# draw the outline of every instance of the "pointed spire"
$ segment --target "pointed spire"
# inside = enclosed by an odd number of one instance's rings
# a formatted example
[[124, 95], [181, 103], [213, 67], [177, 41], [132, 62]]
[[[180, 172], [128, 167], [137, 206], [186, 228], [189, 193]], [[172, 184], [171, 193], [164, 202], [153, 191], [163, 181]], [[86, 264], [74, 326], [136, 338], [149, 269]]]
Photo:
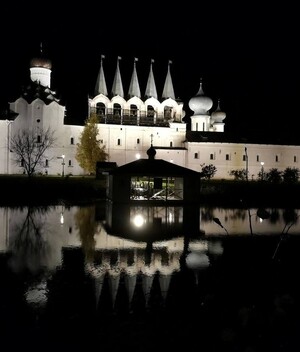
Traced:
[[203, 96], [204, 94], [203, 88], [202, 77], [200, 79], [200, 84], [199, 89], [196, 95], [197, 96]]
[[145, 94], [146, 98], [152, 97], [157, 99], [157, 92], [154, 77], [153, 72], [152, 65], [154, 62], [153, 58], [152, 60], [151, 58], [150, 70], [147, 83]]
[[173, 86], [170, 70], [170, 66], [172, 63], [171, 59], [170, 61], [169, 59], [168, 65], [168, 69], [166, 78], [162, 95], [162, 98], [165, 99], [171, 98], [175, 100], [175, 96]]
[[117, 65], [114, 79], [112, 89], [112, 96], [114, 96], [118, 95], [124, 98], [124, 93], [122, 81], [119, 66], [119, 60], [123, 59], [119, 56], [118, 55], [117, 61]]
[[128, 93], [129, 98], [133, 97], [135, 96], [140, 98], [141, 96], [140, 88], [137, 75], [136, 67], [136, 63], [138, 60], [138, 58], [134, 58], [134, 64], [133, 71], [129, 88]]
[[101, 55], [100, 68], [97, 79], [94, 92], [95, 96], [99, 94], [102, 94], [106, 96], [108, 95], [106, 83], [103, 67], [103, 60], [105, 57], [105, 55]]

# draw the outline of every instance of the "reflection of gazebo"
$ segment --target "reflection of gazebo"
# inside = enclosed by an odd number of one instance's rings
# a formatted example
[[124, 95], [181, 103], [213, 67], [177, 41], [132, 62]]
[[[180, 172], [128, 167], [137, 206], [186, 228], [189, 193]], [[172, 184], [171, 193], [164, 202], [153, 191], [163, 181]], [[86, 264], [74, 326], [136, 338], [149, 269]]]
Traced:
[[200, 187], [200, 173], [174, 164], [161, 159], [154, 158], [156, 152], [152, 145], [147, 152], [149, 159], [140, 159], [116, 168], [109, 171], [109, 178], [107, 196], [108, 199], [114, 202], [126, 203], [140, 201], [138, 202], [152, 201], [165, 203], [166, 202], [181, 202], [186, 203], [199, 201]]

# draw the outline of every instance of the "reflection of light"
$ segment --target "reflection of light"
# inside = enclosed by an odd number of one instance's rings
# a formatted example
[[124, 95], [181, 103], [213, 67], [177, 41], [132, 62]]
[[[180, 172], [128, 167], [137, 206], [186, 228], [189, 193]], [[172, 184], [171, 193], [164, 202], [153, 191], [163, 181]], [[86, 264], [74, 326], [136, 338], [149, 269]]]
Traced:
[[170, 162], [173, 163], [173, 159], [170, 159]]
[[168, 218], [169, 222], [169, 223], [174, 222], [174, 218], [173, 213], [169, 212], [169, 217], [168, 215], [169, 220]]
[[63, 225], [64, 223], [64, 206], [61, 207], [60, 220], [60, 224]]
[[140, 154], [138, 152], [136, 155], [136, 159], [140, 159]]
[[144, 222], [144, 217], [140, 214], [136, 215], [133, 219], [133, 222], [136, 227], [140, 227], [143, 226], [143, 225], [145, 221]]

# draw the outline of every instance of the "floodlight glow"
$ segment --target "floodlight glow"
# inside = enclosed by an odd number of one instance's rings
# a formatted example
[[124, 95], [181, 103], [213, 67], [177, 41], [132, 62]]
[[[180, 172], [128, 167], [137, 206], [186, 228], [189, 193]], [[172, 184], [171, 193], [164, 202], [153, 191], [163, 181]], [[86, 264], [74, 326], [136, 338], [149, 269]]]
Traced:
[[140, 227], [143, 226], [145, 221], [143, 216], [140, 214], [138, 214], [133, 218], [133, 222], [136, 227]]

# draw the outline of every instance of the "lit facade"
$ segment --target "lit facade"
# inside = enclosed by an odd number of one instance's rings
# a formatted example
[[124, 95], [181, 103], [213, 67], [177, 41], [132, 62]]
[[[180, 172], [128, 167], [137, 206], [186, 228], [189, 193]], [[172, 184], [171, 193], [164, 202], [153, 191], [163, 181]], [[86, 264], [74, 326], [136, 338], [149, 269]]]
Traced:
[[[194, 112], [190, 119], [190, 129], [186, 123], [183, 102], [175, 98], [169, 62], [162, 94], [158, 97], [152, 66], [154, 61], [151, 61], [145, 92], [141, 93], [137, 71], [137, 59], [134, 59], [131, 79], [128, 92], [124, 92], [118, 57], [113, 85], [108, 93], [105, 77], [102, 56], [93, 98], [88, 99], [89, 113], [97, 113], [100, 122], [98, 126], [100, 143], [105, 146], [109, 157], [107, 161], [114, 162], [121, 166], [140, 158], [147, 158], [147, 151], [151, 142], [156, 150], [156, 158], [165, 160], [198, 172], [202, 170], [203, 165], [213, 164], [218, 169], [215, 178], [231, 178], [229, 171], [239, 169], [248, 169], [250, 178], [256, 179], [263, 163], [265, 171], [275, 167], [282, 171], [287, 167], [300, 167], [300, 146], [296, 143], [292, 145], [281, 143], [227, 138], [225, 127], [226, 114], [220, 109], [220, 102], [215, 103], [204, 94], [202, 82], [197, 93], [188, 102], [190, 109]], [[85, 175], [84, 171], [75, 159], [77, 144], [84, 126], [66, 124], [65, 119], [67, 112], [51, 87], [51, 62], [43, 58], [34, 58], [30, 65], [30, 84], [15, 101], [9, 103], [10, 111], [6, 116], [0, 116], [0, 174], [20, 174], [24, 171], [21, 165], [15, 162], [13, 153], [9, 149], [10, 139], [23, 128], [34, 130], [38, 137], [39, 132], [48, 128], [55, 131], [55, 146], [47, 150], [45, 164], [37, 172], [42, 174], [57, 175]], [[214, 104], [218, 107], [213, 110]]]

